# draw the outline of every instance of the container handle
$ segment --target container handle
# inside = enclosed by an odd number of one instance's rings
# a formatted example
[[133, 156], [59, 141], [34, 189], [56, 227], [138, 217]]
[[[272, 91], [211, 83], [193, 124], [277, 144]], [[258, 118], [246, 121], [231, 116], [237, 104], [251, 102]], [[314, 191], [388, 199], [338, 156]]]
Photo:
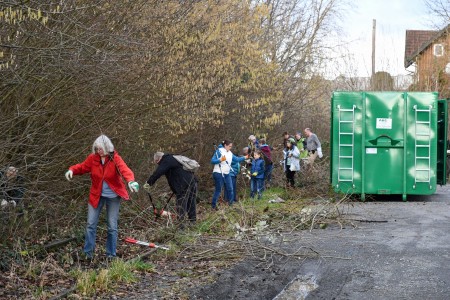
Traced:
[[381, 135], [376, 138], [372, 140], [369, 140], [370, 143], [374, 145], [377, 145], [378, 143], [378, 139], [383, 138], [388, 138], [391, 142], [391, 146], [394, 146], [400, 142], [399, 140], [395, 140], [391, 137], [385, 134], [383, 134]]

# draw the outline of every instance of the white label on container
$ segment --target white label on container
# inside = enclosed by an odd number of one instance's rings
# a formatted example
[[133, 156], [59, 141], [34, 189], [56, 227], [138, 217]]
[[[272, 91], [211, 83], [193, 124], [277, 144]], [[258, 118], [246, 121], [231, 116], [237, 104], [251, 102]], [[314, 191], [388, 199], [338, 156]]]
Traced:
[[366, 154], [377, 154], [377, 148], [366, 148]]
[[376, 128], [379, 129], [392, 129], [392, 119], [390, 118], [377, 118], [376, 121]]

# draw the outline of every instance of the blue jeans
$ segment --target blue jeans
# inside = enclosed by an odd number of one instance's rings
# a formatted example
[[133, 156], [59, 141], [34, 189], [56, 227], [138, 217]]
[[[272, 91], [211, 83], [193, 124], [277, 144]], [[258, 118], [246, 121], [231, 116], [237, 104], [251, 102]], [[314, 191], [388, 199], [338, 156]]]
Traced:
[[262, 198], [262, 193], [264, 189], [264, 178], [253, 178], [252, 176], [251, 180], [250, 185], [251, 183], [251, 192], [250, 197], [253, 198], [254, 198], [255, 194], [258, 194], [258, 200]]
[[106, 248], [106, 255], [114, 257], [116, 256], [116, 250], [118, 234], [118, 219], [121, 199], [120, 197], [112, 198], [100, 197], [99, 204], [97, 208], [93, 208], [91, 204], [88, 204], [88, 215], [85, 236], [85, 241], [84, 252], [87, 257], [92, 257], [95, 249], [96, 235], [97, 226], [99, 218], [100, 213], [104, 205], [106, 204], [107, 237]]
[[233, 192], [233, 199], [232, 197], [233, 202], [237, 202], [237, 178], [236, 176], [230, 175], [231, 179], [232, 186]]
[[231, 203], [232, 205], [234, 196], [233, 191], [231, 179], [231, 176], [228, 174], [224, 174], [216, 172], [213, 172], [213, 178], [215, 182], [215, 190], [213, 195], [212, 204], [212, 208], [216, 208], [218, 199], [221, 193], [223, 187], [225, 184], [225, 199], [226, 197], [230, 205]]
[[[265, 184], [269, 184], [269, 185], [271, 184], [271, 180], [273, 168], [273, 164], [267, 164], [265, 167], [265, 174], [264, 172], [265, 178], [264, 177], [265, 181]], [[265, 190], [265, 185], [264, 188]]]

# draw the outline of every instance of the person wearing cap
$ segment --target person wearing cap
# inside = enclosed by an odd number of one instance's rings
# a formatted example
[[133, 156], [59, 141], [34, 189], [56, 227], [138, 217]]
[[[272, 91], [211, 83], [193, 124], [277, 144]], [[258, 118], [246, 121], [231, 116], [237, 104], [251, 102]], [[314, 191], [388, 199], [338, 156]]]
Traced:
[[161, 176], [165, 175], [170, 188], [176, 197], [176, 209], [179, 220], [183, 222], [187, 213], [189, 222], [193, 225], [196, 221], [196, 209], [197, 187], [197, 179], [194, 174], [194, 173], [184, 169], [182, 164], [171, 154], [166, 154], [162, 152], [156, 152], [154, 155], [154, 161], [158, 166], [156, 169], [144, 185], [144, 189], [148, 191], [150, 190], [150, 186], [154, 185]]
[[289, 138], [286, 142], [286, 147], [283, 151], [284, 157], [284, 169], [286, 176], [287, 182], [287, 186], [294, 187], [295, 185], [295, 172], [300, 171], [300, 153], [298, 149], [295, 144], [295, 138]]
[[308, 165], [312, 165], [317, 157], [318, 155], [320, 159], [322, 157], [321, 144], [316, 134], [312, 133], [311, 129], [309, 128], [305, 128], [304, 133], [305, 131], [307, 147], [305, 148], [307, 149], [309, 154], [308, 159]]
[[24, 178], [18, 174], [18, 169], [13, 166], [9, 166], [5, 172], [0, 172], [0, 190], [1, 208], [4, 208], [8, 206], [14, 207], [18, 206], [22, 209], [23, 205], [22, 203], [22, 199], [24, 195], [25, 188], [24, 187]]
[[91, 178], [91, 185], [88, 206], [88, 214], [85, 235], [85, 239], [84, 252], [87, 259], [92, 259], [94, 254], [96, 239], [96, 233], [99, 216], [103, 207], [106, 207], [107, 234], [106, 249], [106, 254], [108, 258], [116, 257], [116, 250], [118, 234], [118, 223], [119, 211], [121, 200], [129, 200], [129, 196], [125, 186], [124, 181], [128, 182], [128, 186], [131, 192], [137, 192], [139, 188], [139, 184], [134, 180], [134, 174], [115, 149], [110, 139], [105, 135], [100, 135], [94, 142], [92, 146], [92, 153], [81, 163], [69, 167], [69, 169], [65, 174], [66, 179], [70, 181], [74, 175], [80, 175], [89, 173]]

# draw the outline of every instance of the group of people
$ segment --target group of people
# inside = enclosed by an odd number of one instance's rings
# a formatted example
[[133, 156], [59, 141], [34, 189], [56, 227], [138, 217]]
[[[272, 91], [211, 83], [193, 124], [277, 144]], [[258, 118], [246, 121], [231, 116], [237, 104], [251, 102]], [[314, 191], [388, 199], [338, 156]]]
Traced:
[[283, 160], [282, 162], [286, 176], [287, 185], [291, 187], [295, 187], [295, 176], [296, 172], [300, 171], [301, 165], [301, 161], [303, 162], [303, 166], [307, 167], [311, 167], [317, 157], [321, 158], [323, 156], [322, 151], [321, 144], [316, 134], [313, 133], [310, 128], [304, 128], [304, 136], [303, 138], [301, 132], [296, 132], [294, 136], [292, 136], [287, 132], [283, 132]]
[[211, 204], [213, 209], [217, 209], [217, 203], [223, 188], [225, 188], [225, 199], [230, 206], [237, 201], [237, 177], [243, 168], [245, 173], [250, 179], [250, 195], [253, 199], [256, 195], [258, 199], [262, 199], [262, 193], [266, 187], [271, 181], [271, 175], [273, 164], [271, 154], [271, 147], [266, 144], [265, 139], [258, 140], [254, 135], [250, 135], [248, 139], [250, 144], [242, 149], [242, 155], [236, 156], [231, 150], [234, 144], [229, 140], [225, 140], [217, 146], [215, 151], [211, 159], [211, 163], [213, 166], [213, 177], [215, 184], [215, 189]]
[[[74, 175], [90, 174], [91, 180], [91, 186], [89, 196], [87, 221], [85, 235], [84, 251], [86, 258], [92, 259], [95, 250], [97, 225], [102, 208], [106, 208], [107, 233], [106, 250], [107, 257], [112, 258], [117, 255], [118, 221], [121, 201], [130, 199], [126, 186], [132, 192], [138, 192], [139, 186], [133, 173], [116, 150], [110, 139], [105, 135], [101, 135], [93, 142], [92, 151], [83, 162], [70, 166], [64, 176], [70, 181]], [[213, 166], [212, 176], [216, 185], [211, 204], [213, 209], [217, 209], [218, 200], [223, 188], [225, 188], [225, 198], [230, 205], [237, 201], [236, 177], [242, 170], [250, 179], [250, 197], [261, 199], [263, 191], [271, 184], [271, 176], [273, 167], [272, 150], [264, 138], [257, 139], [253, 134], [248, 137], [249, 145], [242, 149], [242, 155], [237, 156], [231, 150], [234, 144], [229, 140], [225, 140], [217, 146], [210, 161]], [[156, 151], [152, 160], [158, 165], [144, 185], [145, 190], [150, 191], [150, 187], [162, 176], [166, 176], [170, 188], [176, 197], [176, 205], [177, 215], [181, 222], [186, 219], [192, 223], [196, 222], [197, 177], [180, 161], [179, 156]], [[283, 163], [288, 184], [294, 186], [294, 173], [300, 170], [300, 159], [304, 153], [309, 154], [308, 160], [313, 161], [321, 151], [321, 146], [317, 136], [308, 129], [305, 129], [306, 140], [298, 133], [293, 137], [286, 133], [284, 135], [284, 159]]]
[[[255, 135], [248, 136], [249, 144], [247, 147], [243, 148], [241, 156], [237, 156], [231, 151], [233, 144], [230, 140], [225, 140], [217, 147], [211, 159], [211, 164], [213, 164], [213, 177], [215, 184], [215, 189], [211, 204], [213, 209], [217, 209], [217, 202], [223, 188], [225, 189], [225, 199], [231, 206], [237, 199], [236, 177], [240, 172], [242, 162], [246, 173], [250, 180], [250, 196], [252, 199], [256, 196], [261, 200], [263, 191], [271, 184], [271, 180], [273, 167], [272, 152], [273, 148], [267, 144], [265, 138], [257, 139]], [[322, 157], [321, 144], [316, 134], [313, 133], [309, 127], [304, 130], [305, 137], [298, 131], [293, 137], [287, 132], [283, 132], [283, 158], [282, 162], [286, 178], [287, 186], [291, 187], [295, 187], [295, 175], [300, 169], [302, 159], [305, 166], [311, 166], [317, 157]]]

